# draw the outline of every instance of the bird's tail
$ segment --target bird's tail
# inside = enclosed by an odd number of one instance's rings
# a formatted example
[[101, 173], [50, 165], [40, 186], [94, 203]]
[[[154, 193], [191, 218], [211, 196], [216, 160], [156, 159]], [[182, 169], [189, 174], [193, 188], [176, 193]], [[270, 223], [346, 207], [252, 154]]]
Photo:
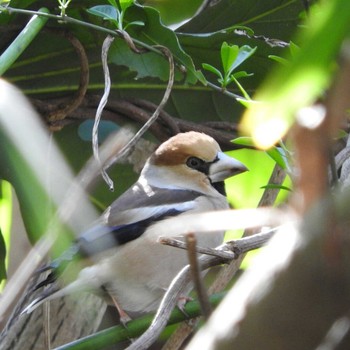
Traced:
[[62, 255], [49, 263], [50, 264], [45, 265], [37, 270], [35, 274], [40, 274], [44, 272], [50, 272], [46, 278], [34, 286], [30, 293], [32, 293], [43, 287], [47, 287], [47, 289], [42, 292], [39, 297], [33, 300], [20, 314], [31, 313], [33, 310], [46, 301], [54, 299], [63, 295], [59, 287], [56, 282], [58, 277], [63, 273], [69, 263], [77, 256], [79, 248], [78, 244], [74, 244], [65, 251], [64, 251]]
[[56, 286], [52, 286], [49, 288], [41, 293], [39, 297], [35, 299], [28, 305], [22, 310], [21, 315], [26, 313], [28, 314], [30, 313], [46, 301], [48, 301], [60, 296], [56, 294], [60, 294], [60, 289]]
[[[24, 309], [20, 314], [30, 313], [46, 301], [49, 301], [61, 297], [79, 292], [84, 291], [96, 292], [100, 285], [96, 278], [92, 277], [88, 274], [80, 274], [80, 278], [77, 279], [61, 289], [57, 283], [50, 286], [45, 290]], [[96, 273], [91, 275], [96, 277]], [[90, 267], [90, 269], [94, 269], [94, 267]]]

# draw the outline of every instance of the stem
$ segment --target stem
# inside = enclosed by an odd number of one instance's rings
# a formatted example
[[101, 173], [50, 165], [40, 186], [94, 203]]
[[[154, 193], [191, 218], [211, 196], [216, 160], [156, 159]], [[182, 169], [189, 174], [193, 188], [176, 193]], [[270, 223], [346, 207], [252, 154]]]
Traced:
[[[34, 39], [40, 31], [47, 21], [47, 18], [40, 16], [35, 12], [34, 15], [25, 27], [7, 49], [3, 53], [0, 57], [0, 75], [3, 75], [7, 70], [17, 59], [24, 51]], [[41, 8], [38, 12], [48, 14], [49, 10], [45, 8]]]
[[[19, 9], [10, 7], [5, 8], [0, 6], [0, 14], [3, 8], [4, 13], [6, 10], [9, 14], [16, 13], [27, 15], [36, 15], [59, 21], [63, 21], [67, 23], [77, 24], [91, 29], [109, 34], [113, 36], [117, 36], [122, 37], [122, 36], [118, 30], [113, 30], [103, 27], [90, 23], [86, 22], [67, 16], [55, 15], [47, 13], [41, 10], [37, 11]], [[156, 48], [136, 39], [132, 38], [135, 44], [140, 46], [148, 50], [158, 54], [163, 55], [161, 51]]]
[[[115, 326], [101, 331], [86, 337], [61, 346], [54, 350], [72, 350], [93, 349], [97, 350], [106, 348], [108, 346], [114, 345], [124, 340], [137, 337], [147, 329], [152, 320], [153, 315], [146, 315], [146, 316], [128, 323], [126, 327], [122, 326]], [[174, 310], [168, 324], [173, 324], [178, 323], [189, 318], [195, 318], [201, 314], [199, 302], [197, 301], [193, 301], [186, 304], [184, 308], [185, 314], [179, 310]], [[210, 304], [215, 307], [222, 299], [225, 293], [219, 293], [210, 297]]]
[[[20, 9], [9, 7], [4, 7], [0, 6], [0, 13], [6, 11], [10, 14], [15, 13], [27, 15], [36, 15], [42, 17], [44, 17], [58, 21], [63, 21], [67, 23], [75, 24], [98, 31], [114, 36], [123, 37], [119, 30], [113, 30], [90, 23], [86, 22], [67, 16], [54, 15], [47, 13], [42, 10], [36, 11]], [[212, 83], [208, 82], [206, 84], [212, 89], [222, 93], [227, 96], [233, 99], [245, 100], [242, 96], [235, 94], [224, 89]], [[162, 51], [155, 47], [147, 44], [135, 38], [131, 38], [134, 43], [139, 46], [143, 48], [160, 55], [164, 55]]]
[[246, 99], [241, 96], [236, 94], [228, 91], [229, 90], [223, 89], [223, 88], [216, 85], [208, 81], [207, 82], [206, 84], [212, 89], [222, 93], [223, 94], [227, 96], [236, 100], [238, 99], [240, 100], [244, 100]]

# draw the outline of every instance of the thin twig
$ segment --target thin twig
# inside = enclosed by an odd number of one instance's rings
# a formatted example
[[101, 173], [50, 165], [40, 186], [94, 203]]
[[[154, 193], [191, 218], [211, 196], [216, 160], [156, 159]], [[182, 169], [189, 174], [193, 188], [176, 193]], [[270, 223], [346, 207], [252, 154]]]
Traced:
[[116, 156], [105, 165], [105, 169], [107, 169], [122, 157], [126, 156], [130, 152], [134, 146], [143, 135], [157, 119], [160, 113], [160, 112], [167, 102], [169, 98], [173, 86], [174, 80], [174, 61], [173, 56], [169, 49], [165, 47], [161, 46], [157, 46], [164, 54], [168, 58], [169, 66], [169, 78], [166, 90], [162, 99], [160, 103], [155, 111], [150, 118], [135, 135]]
[[105, 85], [104, 92], [101, 99], [96, 112], [95, 121], [93, 126], [92, 135], [92, 139], [93, 153], [96, 160], [101, 166], [101, 174], [103, 178], [109, 187], [112, 192], [114, 189], [114, 185], [112, 180], [107, 173], [105, 168], [102, 166], [99, 154], [98, 145], [98, 129], [103, 110], [108, 100], [109, 94], [110, 94], [111, 82], [108, 66], [108, 52], [110, 47], [114, 40], [114, 37], [108, 35], [103, 43], [101, 57], [104, 75]]
[[[159, 117], [159, 121], [164, 122], [165, 126], [170, 129], [171, 135], [174, 135], [181, 132], [180, 128], [175, 120], [170, 114], [163, 110], [160, 114]], [[135, 98], [129, 98], [128, 100], [133, 104], [153, 113], [157, 106], [154, 103], [147, 100]]]
[[[276, 227], [271, 229], [263, 230], [260, 232], [250, 236], [245, 237], [235, 240], [228, 241], [222, 246], [218, 250], [218, 248], [213, 249], [204, 247], [196, 246], [195, 248], [197, 253], [199, 253], [216, 257], [222, 259], [223, 262], [232, 260], [237, 259], [240, 255], [250, 251], [261, 247], [269, 240], [280, 227]], [[177, 248], [186, 250], [188, 249], [187, 244], [181, 241], [170, 238], [162, 237], [159, 239], [159, 243]]]
[[136, 47], [135, 43], [135, 39], [134, 39], [124, 30], [117, 30], [117, 31], [127, 44], [130, 49], [134, 52], [138, 54], [140, 54], [148, 52], [150, 50], [145, 49], [141, 49], [137, 47]]
[[[184, 291], [191, 279], [190, 267], [188, 265], [183, 268], [173, 280], [171, 284], [167, 290], [157, 311], [157, 313], [151, 325], [146, 332], [128, 347], [127, 350], [143, 350], [149, 348], [156, 340], [165, 327], [173, 309], [176, 306], [178, 299]], [[239, 244], [240, 239], [235, 241], [235, 250], [238, 251], [247, 252], [248, 246], [253, 246], [252, 242], [255, 238], [255, 236], [258, 238], [259, 244], [264, 245], [272, 236], [275, 233], [276, 229], [271, 229], [273, 230], [245, 238], [244, 241], [242, 248]], [[198, 260], [201, 270], [207, 269], [210, 267], [223, 263], [228, 260], [217, 257], [206, 255], [202, 255]], [[228, 247], [226, 243], [216, 248], [219, 250], [227, 251]], [[238, 246], [240, 249], [236, 250]]]
[[[145, 132], [146, 132], [159, 116], [160, 112], [167, 102], [169, 98], [174, 82], [174, 59], [169, 49], [161, 46], [157, 46], [164, 54], [168, 58], [169, 64], [169, 78], [167, 87], [162, 100], [150, 118], [120, 152], [114, 157], [108, 160], [105, 164], [101, 165], [101, 172], [104, 179], [109, 186], [110, 190], [114, 189], [113, 182], [106, 172], [107, 169], [122, 157], [126, 156], [132, 149]], [[101, 163], [98, 150], [98, 126], [101, 118], [102, 112], [107, 102], [110, 90], [111, 84], [107, 60], [108, 51], [114, 39], [110, 34], [104, 41], [102, 49], [102, 61], [105, 78], [105, 89], [97, 110], [93, 130], [92, 138], [94, 155], [96, 160]], [[132, 43], [130, 36], [124, 33], [124, 38], [127, 38], [128, 44], [134, 50], [139, 53], [136, 47]]]
[[262, 231], [251, 236], [244, 237], [239, 239], [226, 242], [226, 246], [228, 250], [232, 252], [236, 256], [235, 260], [236, 259], [243, 254], [256, 249], [260, 248], [266, 244], [279, 229], [281, 229], [281, 226], [266, 230], [262, 230]]
[[[211, 248], [203, 247], [196, 245], [196, 252], [199, 253], [214, 256], [219, 257], [225, 260], [231, 260], [237, 258], [236, 254], [230, 251], [219, 250]], [[182, 249], [187, 250], [187, 244], [182, 241], [176, 239], [165, 237], [161, 237], [158, 239], [159, 243], [170, 246]]]
[[205, 83], [211, 88], [216, 91], [220, 92], [225, 95], [236, 100], [248, 101], [243, 97], [234, 93], [231, 92], [226, 89], [224, 89], [210, 82]]
[[[55, 122], [63, 119], [79, 107], [83, 101], [88, 88], [89, 80], [89, 64], [87, 55], [84, 47], [78, 39], [69, 32], [64, 32], [63, 35], [72, 45], [76, 52], [79, 59], [80, 65], [80, 80], [78, 90], [70, 101], [64, 103], [64, 107], [53, 111], [49, 114], [48, 119], [51, 128], [57, 128]], [[59, 33], [57, 34], [62, 35], [61, 31], [54, 31], [54, 33]]]
[[[201, 124], [178, 118], [173, 117], [163, 110], [162, 110], [157, 119], [148, 130], [160, 141], [164, 141], [178, 132], [196, 131], [205, 133], [213, 137], [220, 145], [222, 150], [226, 151], [236, 149], [242, 149], [241, 145], [234, 144], [230, 141], [238, 135], [229, 130], [224, 121], [222, 127], [219, 126], [220, 122], [217, 122], [217, 129], [205, 123]], [[149, 120], [150, 116], [149, 111], [153, 113], [156, 109], [156, 103], [152, 109], [144, 108], [135, 100], [129, 98], [126, 100], [117, 99], [109, 100], [104, 110], [104, 119], [114, 121], [119, 124], [126, 121], [128, 123], [129, 119], [143, 125]], [[96, 110], [101, 96], [93, 95], [87, 95], [83, 104], [73, 113], [69, 117], [62, 121], [56, 121], [55, 126], [64, 126], [77, 120], [90, 119], [95, 118]], [[44, 105], [40, 100], [31, 99], [31, 101], [42, 114], [47, 114], [47, 101]], [[67, 99], [63, 98], [50, 99], [50, 104], [64, 104]]]
[[[151, 325], [145, 333], [131, 344], [126, 350], [144, 350], [149, 348], [153, 344], [167, 324], [170, 314], [176, 305], [179, 298], [188, 284], [191, 280], [190, 267], [188, 265], [183, 268], [173, 280], [162, 300], [161, 304]], [[211, 263], [220, 261], [220, 259], [203, 255], [199, 259], [202, 268], [205, 269], [209, 267]]]
[[203, 284], [202, 276], [201, 275], [196, 252], [196, 244], [197, 242], [195, 234], [189, 232], [185, 237], [186, 239], [187, 249], [192, 279], [195, 287], [203, 316], [208, 319], [211, 313], [211, 306], [209, 300], [208, 295]]

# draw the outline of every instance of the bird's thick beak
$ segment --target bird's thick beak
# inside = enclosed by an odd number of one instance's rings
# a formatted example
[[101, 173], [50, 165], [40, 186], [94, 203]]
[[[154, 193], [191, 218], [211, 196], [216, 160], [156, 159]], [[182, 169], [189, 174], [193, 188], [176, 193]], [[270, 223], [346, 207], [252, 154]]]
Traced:
[[228, 178], [235, 175], [239, 174], [248, 170], [248, 168], [240, 162], [233, 158], [228, 156], [222, 152], [219, 152], [217, 160], [210, 165], [209, 176], [210, 180], [214, 183], [223, 181]]

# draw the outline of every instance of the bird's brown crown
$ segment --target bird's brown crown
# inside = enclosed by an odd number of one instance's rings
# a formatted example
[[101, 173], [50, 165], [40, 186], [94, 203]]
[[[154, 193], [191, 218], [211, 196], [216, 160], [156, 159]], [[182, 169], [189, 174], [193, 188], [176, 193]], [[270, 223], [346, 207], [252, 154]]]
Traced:
[[191, 131], [192, 132], [181, 133], [174, 136], [162, 144], [155, 152], [152, 157], [153, 164], [160, 166], [172, 166], [184, 164], [189, 157], [196, 157], [209, 162], [214, 160], [220, 148], [217, 142], [211, 137], [202, 133]]

